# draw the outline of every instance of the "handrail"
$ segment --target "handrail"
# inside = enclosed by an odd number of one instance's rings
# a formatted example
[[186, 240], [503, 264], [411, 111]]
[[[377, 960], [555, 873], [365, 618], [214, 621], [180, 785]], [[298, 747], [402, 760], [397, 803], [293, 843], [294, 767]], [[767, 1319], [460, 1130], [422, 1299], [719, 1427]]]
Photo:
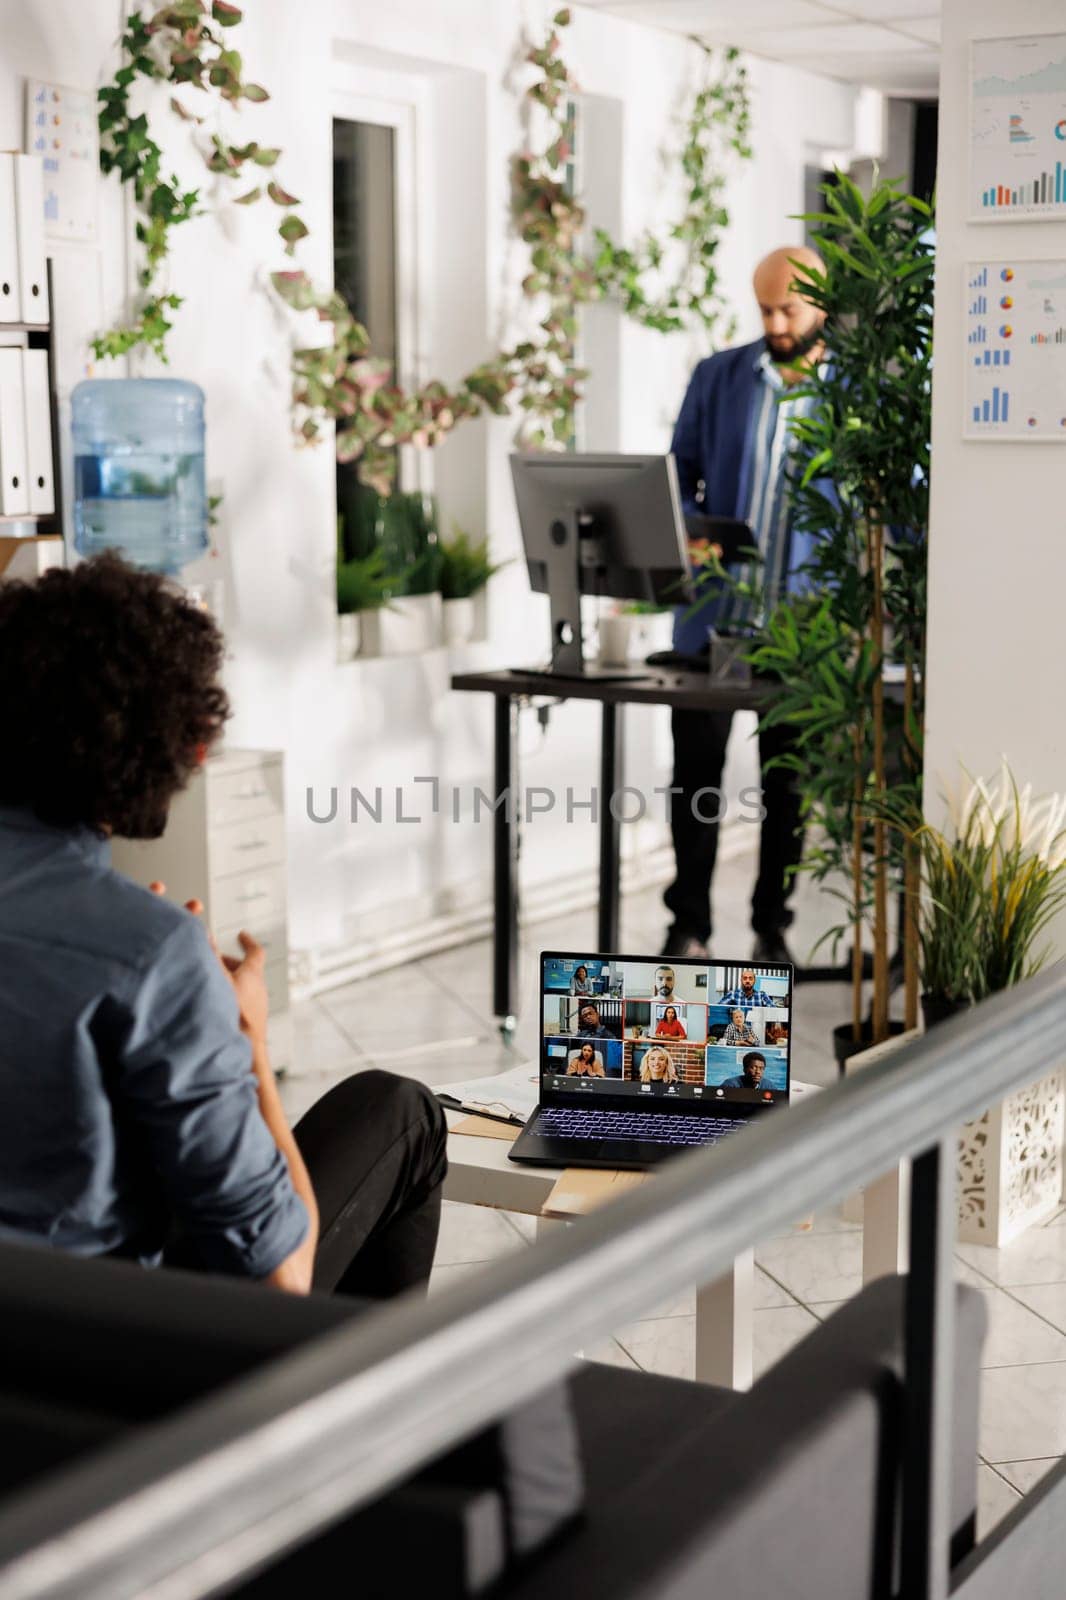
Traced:
[[752, 1243], [867, 1183], [901, 1159], [926, 1152], [971, 1118], [1063, 1062], [1066, 964], [1062, 964], [950, 1021], [832, 1089], [716, 1147], [682, 1156], [641, 1187], [574, 1228], [426, 1302], [406, 1297], [320, 1338], [137, 1439], [114, 1447], [0, 1511], [0, 1592], [5, 1600], [108, 1600], [165, 1593], [167, 1600], [210, 1594], [345, 1511], [367, 1502], [441, 1451], [544, 1388], [574, 1365], [574, 1349], [608, 1334], [683, 1288], [718, 1277]]

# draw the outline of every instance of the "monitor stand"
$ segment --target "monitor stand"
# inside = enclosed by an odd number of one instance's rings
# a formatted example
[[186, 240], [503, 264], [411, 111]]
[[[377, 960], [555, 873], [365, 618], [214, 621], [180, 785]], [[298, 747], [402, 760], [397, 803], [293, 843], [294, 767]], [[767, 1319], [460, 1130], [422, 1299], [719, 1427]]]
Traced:
[[595, 567], [598, 563], [593, 518], [575, 506], [563, 517], [554, 519], [549, 528], [547, 573], [552, 642], [550, 664], [547, 668], [522, 669], [525, 675], [553, 680], [617, 682], [648, 679], [650, 675], [646, 667], [607, 666], [585, 660], [582, 642], [580, 573], [582, 566]]

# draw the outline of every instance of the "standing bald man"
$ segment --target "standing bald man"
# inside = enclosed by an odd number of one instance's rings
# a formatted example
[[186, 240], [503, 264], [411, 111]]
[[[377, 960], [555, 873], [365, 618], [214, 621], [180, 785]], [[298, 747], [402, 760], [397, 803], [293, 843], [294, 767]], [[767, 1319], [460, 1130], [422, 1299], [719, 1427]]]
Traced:
[[[811, 537], [791, 527], [785, 479], [791, 440], [789, 420], [811, 403], [788, 393], [823, 356], [823, 314], [793, 288], [798, 265], [822, 269], [821, 257], [808, 247], [783, 247], [770, 253], [756, 268], [753, 285], [764, 328], [764, 339], [701, 360], [689, 384], [672, 440], [684, 510], [745, 520], [754, 531], [769, 601], [802, 586], [801, 571], [811, 553]], [[672, 721], [675, 754], [672, 823], [676, 877], [663, 898], [673, 918], [663, 956], [699, 956], [707, 952], [711, 931], [710, 889], [718, 845], [718, 828], [714, 796], [698, 797], [699, 790], [720, 788], [732, 713], [674, 710]], [[759, 872], [752, 900], [753, 958], [767, 962], [791, 960], [783, 934], [790, 923], [788, 870], [799, 862], [802, 849], [799, 797], [788, 772], [765, 766], [789, 746], [788, 729], [773, 728], [759, 734], [765, 816], [761, 829]], [[687, 620], [679, 609], [674, 634], [674, 649], [691, 655], [705, 650], [713, 627], [743, 627], [755, 621], [748, 602], [724, 592]]]

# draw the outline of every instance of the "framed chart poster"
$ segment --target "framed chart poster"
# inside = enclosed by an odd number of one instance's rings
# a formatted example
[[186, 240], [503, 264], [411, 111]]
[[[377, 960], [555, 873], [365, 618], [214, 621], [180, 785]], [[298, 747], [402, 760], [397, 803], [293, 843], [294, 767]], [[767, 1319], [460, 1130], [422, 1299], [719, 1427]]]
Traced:
[[29, 78], [26, 88], [26, 150], [42, 158], [44, 185], [44, 224], [47, 237], [95, 244], [97, 237], [97, 194], [99, 179], [99, 153], [95, 91], [73, 89]]
[[973, 41], [971, 53], [970, 182], [970, 219], [975, 221], [1066, 220], [1066, 34], [1060, 33]]
[[969, 264], [965, 270], [966, 319], [964, 406], [964, 438], [1066, 443], [1066, 263], [1065, 259], [1033, 262], [989, 261]]

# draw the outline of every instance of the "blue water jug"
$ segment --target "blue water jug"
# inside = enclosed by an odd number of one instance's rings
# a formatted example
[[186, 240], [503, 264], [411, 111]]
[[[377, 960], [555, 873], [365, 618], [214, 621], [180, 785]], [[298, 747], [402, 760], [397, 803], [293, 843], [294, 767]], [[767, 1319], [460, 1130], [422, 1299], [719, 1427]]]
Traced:
[[181, 379], [91, 379], [78, 384], [72, 394], [75, 548], [86, 557], [104, 549], [115, 549], [141, 567], [172, 575], [202, 555], [209, 546], [204, 456], [204, 395], [198, 385]]

